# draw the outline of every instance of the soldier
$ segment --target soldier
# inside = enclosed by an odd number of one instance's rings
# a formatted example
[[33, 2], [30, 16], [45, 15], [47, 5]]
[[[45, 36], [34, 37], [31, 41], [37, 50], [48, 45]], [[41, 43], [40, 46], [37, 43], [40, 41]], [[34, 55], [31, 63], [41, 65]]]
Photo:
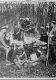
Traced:
[[15, 23], [14, 34], [14, 39], [16, 39], [20, 40], [20, 29]]
[[50, 46], [50, 55], [52, 58], [54, 62], [56, 59], [56, 53], [55, 55], [56, 51], [56, 21], [52, 21], [51, 26], [53, 27], [49, 34], [50, 38], [50, 42], [49, 40], [50, 44], [49, 42]]
[[7, 61], [8, 56], [8, 52], [10, 51], [10, 47], [6, 44], [4, 39], [6, 31], [8, 31], [6, 29], [2, 29], [0, 32], [0, 41], [2, 45], [0, 45], [0, 47], [4, 49], [6, 52], [6, 63], [8, 60]]

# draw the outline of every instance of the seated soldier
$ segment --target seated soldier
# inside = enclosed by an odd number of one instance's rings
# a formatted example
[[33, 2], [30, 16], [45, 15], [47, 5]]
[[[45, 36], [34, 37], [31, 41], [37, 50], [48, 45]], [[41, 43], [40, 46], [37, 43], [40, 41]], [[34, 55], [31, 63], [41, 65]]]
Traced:
[[[10, 44], [9, 44], [11, 46], [11, 50], [9, 51], [9, 53], [8, 53], [8, 59], [9, 59], [9, 61], [12, 61], [13, 62], [13, 60], [15, 57], [16, 54], [17, 54], [18, 49], [20, 49], [23, 48], [23, 41], [18, 41], [17, 39], [14, 40], [13, 37], [12, 29], [9, 34], [7, 34], [6, 38], [8, 40], [9, 39], [10, 40]], [[15, 52], [16, 49], [17, 49], [17, 51]], [[19, 48], [17, 49], [17, 47]], [[10, 59], [12, 59], [10, 60]]]
[[25, 53], [25, 50], [22, 55], [18, 56], [17, 54], [15, 59], [14, 60], [15, 65], [16, 64], [18, 68], [21, 68], [24, 63], [27, 62], [27, 57]]

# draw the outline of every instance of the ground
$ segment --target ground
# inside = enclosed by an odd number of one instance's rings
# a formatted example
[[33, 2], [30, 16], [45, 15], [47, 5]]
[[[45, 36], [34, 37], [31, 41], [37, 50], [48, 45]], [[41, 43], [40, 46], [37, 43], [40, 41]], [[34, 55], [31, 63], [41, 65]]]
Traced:
[[19, 70], [15, 64], [14, 65], [6, 66], [6, 61], [0, 58], [0, 77], [1, 77], [5, 78], [3, 77], [11, 78], [24, 78], [22, 77], [28, 78], [32, 78], [45, 77], [56, 77], [56, 69], [53, 63], [53, 65], [48, 64], [48, 66], [44, 65], [46, 64], [42, 62], [39, 62], [37, 66], [33, 67], [29, 67], [20, 69]]

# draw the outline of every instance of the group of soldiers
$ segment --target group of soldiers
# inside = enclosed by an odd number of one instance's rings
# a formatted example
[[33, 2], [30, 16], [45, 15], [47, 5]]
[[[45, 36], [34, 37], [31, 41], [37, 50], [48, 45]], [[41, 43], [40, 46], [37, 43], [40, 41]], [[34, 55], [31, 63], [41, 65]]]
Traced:
[[[8, 25], [5, 25], [5, 26], [1, 27], [1, 30], [0, 30], [0, 42], [1, 42], [0, 48], [3, 48], [5, 50], [5, 53], [6, 53], [6, 62], [10, 62], [8, 61], [9, 55], [11, 58], [10, 58], [10, 61], [12, 60], [12, 63], [16, 55], [16, 52], [18, 53], [17, 51], [21, 49], [23, 49], [23, 54], [20, 56], [25, 55], [25, 50], [24, 50], [24, 40], [25, 40], [26, 43], [27, 45], [28, 43], [31, 44], [31, 43], [29, 43], [29, 40], [31, 41], [31, 38], [29, 37], [29, 39], [28, 38], [26, 39], [26, 37], [21, 35], [21, 31], [20, 31], [21, 30], [20, 28], [21, 28], [21, 25], [18, 23], [18, 26], [15, 24], [15, 27], [11, 29], [11, 30], [8, 32]], [[54, 59], [54, 57], [56, 57], [55, 55], [55, 50], [56, 48], [55, 45], [56, 45], [56, 42], [51, 40], [54, 39], [55, 36], [56, 26], [55, 22], [53, 21], [51, 24], [47, 24], [47, 26], [46, 26], [46, 30], [44, 26], [41, 27], [42, 30], [43, 30], [42, 34], [39, 33], [40, 34], [40, 40], [38, 40], [34, 38], [34, 39], [32, 39], [33, 42], [34, 43], [34, 41], [38, 42], [36, 44], [39, 45], [37, 44], [39, 42], [41, 44], [41, 41], [43, 41], [46, 42], [46, 44], [48, 44], [49, 45], [49, 47], [47, 46], [48, 47], [47, 49], [49, 48], [49, 54], [51, 54], [52, 58]], [[42, 52], [39, 52], [37, 51], [38, 53], [42, 54]], [[49, 38], [49, 43], [48, 43], [48, 38]], [[42, 42], [42, 44], [44, 44], [45, 45], [45, 43]], [[30, 51], [29, 54], [27, 54], [29, 57]], [[24, 40], [22, 39], [23, 36]], [[17, 57], [19, 59], [18, 56]], [[16, 64], [17, 64], [17, 61]], [[33, 40], [35, 40], [33, 41]], [[34, 51], [32, 50], [32, 51]], [[19, 61], [21, 61], [19, 60]], [[28, 41], [28, 42], [27, 42]], [[11, 55], [11, 56], [10, 55]], [[36, 56], [35, 56], [36, 57]], [[56, 58], [55, 59], [56, 59]], [[16, 61], [16, 60], [15, 60]]]

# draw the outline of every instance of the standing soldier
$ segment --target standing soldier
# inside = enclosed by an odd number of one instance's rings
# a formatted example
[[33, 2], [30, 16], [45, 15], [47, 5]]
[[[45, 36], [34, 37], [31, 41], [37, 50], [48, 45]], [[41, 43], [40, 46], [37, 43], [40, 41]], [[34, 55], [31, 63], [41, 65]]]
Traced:
[[6, 63], [8, 60], [7, 61], [8, 56], [8, 52], [10, 51], [10, 47], [6, 44], [4, 39], [6, 31], [6, 29], [4, 29], [0, 31], [0, 41], [2, 45], [0, 45], [0, 48], [3, 48], [6, 52]]

